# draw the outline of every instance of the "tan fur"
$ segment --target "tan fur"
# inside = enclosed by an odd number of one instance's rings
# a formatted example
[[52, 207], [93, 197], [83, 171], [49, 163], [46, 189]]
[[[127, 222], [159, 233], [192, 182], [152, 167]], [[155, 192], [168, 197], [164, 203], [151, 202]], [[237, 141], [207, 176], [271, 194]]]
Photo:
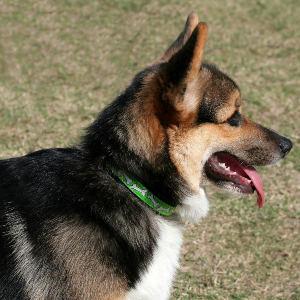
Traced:
[[193, 81], [200, 68], [204, 52], [204, 46], [206, 42], [208, 32], [208, 28], [206, 23], [202, 22], [200, 22], [195, 29], [196, 34], [197, 32], [197, 37], [196, 44], [194, 49], [194, 53], [188, 75], [187, 82], [189, 83]]
[[91, 224], [85, 224], [75, 219], [61, 222], [55, 230], [52, 241], [51, 241], [55, 250], [53, 254], [60, 265], [64, 267], [63, 271], [67, 277], [68, 283], [75, 294], [77, 300], [123, 300], [128, 289], [124, 279], [116, 276], [116, 270], [105, 265], [101, 261], [99, 255], [96, 251], [101, 243], [101, 231]]
[[177, 168], [182, 177], [188, 182], [195, 193], [199, 193], [199, 188], [202, 184], [202, 171], [204, 164], [210, 155], [215, 152], [218, 151], [226, 150], [230, 144], [238, 140], [239, 133], [234, 134], [234, 133], [229, 126], [216, 124], [205, 124], [198, 127], [175, 127], [168, 129], [168, 133], [170, 154], [171, 159]]
[[192, 190], [197, 194], [199, 193], [201, 167], [203, 164], [202, 160], [203, 154], [206, 150], [208, 144], [199, 133], [199, 129], [195, 127], [193, 128], [178, 128], [174, 127], [168, 129], [168, 137], [170, 158], [176, 167], [181, 176], [189, 183]]
[[196, 117], [200, 106], [202, 97], [206, 87], [211, 79], [210, 74], [204, 67], [194, 78], [190, 83], [188, 83], [180, 109], [182, 117], [181, 117], [184, 123], [190, 124], [194, 123]]

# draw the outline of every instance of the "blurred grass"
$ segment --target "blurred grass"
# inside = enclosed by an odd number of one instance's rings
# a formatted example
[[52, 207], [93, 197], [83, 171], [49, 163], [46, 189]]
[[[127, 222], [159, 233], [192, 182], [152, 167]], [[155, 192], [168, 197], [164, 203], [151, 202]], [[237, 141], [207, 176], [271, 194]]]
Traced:
[[76, 142], [81, 132], [95, 117], [97, 113], [118, 95], [126, 86], [134, 75], [159, 57], [183, 28], [187, 14], [192, 10], [198, 13], [199, 19], [209, 24], [209, 38], [206, 48], [205, 59], [217, 65], [235, 79], [241, 88], [244, 99], [243, 109], [247, 116], [290, 137], [294, 144], [293, 150], [279, 165], [259, 169], [264, 183], [267, 202], [261, 210], [257, 208], [254, 195], [249, 201], [230, 196], [214, 188], [207, 188], [211, 201], [211, 213], [197, 225], [188, 225], [181, 260], [181, 268], [174, 286], [172, 299], [300, 299], [300, 202], [300, 109], [299, 26], [300, 0], [221, 1], [197, 0], [157, 1], [103, 0], [99, 1], [85, 0], [54, 0], [34, 1], [0, 0], [0, 158], [22, 155], [41, 148], [52, 147], [63, 147]]

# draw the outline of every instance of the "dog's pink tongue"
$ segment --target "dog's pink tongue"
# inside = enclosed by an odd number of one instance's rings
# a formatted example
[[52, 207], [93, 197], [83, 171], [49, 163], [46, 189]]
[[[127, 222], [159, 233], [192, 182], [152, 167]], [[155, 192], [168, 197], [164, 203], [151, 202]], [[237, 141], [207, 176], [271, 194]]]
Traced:
[[263, 184], [261, 179], [257, 171], [253, 167], [249, 166], [240, 165], [240, 166], [249, 177], [257, 191], [257, 203], [260, 209], [263, 205], [264, 203], [264, 197]]

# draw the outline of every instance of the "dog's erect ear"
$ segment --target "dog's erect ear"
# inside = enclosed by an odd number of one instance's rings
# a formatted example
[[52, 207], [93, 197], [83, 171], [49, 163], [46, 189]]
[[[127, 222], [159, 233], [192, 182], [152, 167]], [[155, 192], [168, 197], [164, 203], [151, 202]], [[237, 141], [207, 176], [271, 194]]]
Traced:
[[176, 54], [172, 56], [168, 63], [166, 64], [165, 69], [168, 74], [169, 79], [172, 84], [177, 86], [181, 83], [189, 84], [192, 81], [199, 70], [201, 65], [202, 60], [204, 51], [204, 46], [206, 41], [208, 29], [206, 23], [200, 22], [196, 27], [190, 37], [186, 43]]
[[192, 12], [188, 15], [188, 17], [183, 32], [179, 35], [175, 42], [168, 48], [164, 54], [161, 59], [161, 61], [167, 61], [176, 53], [181, 49], [191, 35], [198, 23], [198, 17], [196, 13]]
[[196, 27], [187, 41], [180, 50], [171, 57], [169, 61], [162, 66], [160, 72], [160, 80], [162, 87], [162, 99], [167, 108], [174, 111], [185, 113], [179, 117], [181, 119], [188, 114], [195, 110], [200, 103], [195, 95], [197, 93], [199, 85], [197, 81], [202, 60], [203, 57], [204, 47], [206, 41], [208, 30], [206, 23], [200, 22]]

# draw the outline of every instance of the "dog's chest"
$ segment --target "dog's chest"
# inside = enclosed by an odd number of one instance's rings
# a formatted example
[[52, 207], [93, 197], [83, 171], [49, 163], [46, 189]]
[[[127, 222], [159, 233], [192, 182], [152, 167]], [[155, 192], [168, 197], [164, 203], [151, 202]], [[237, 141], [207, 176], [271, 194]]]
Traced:
[[179, 258], [182, 241], [182, 226], [176, 221], [166, 221], [165, 219], [159, 218], [158, 222], [159, 228], [159, 237], [157, 243], [157, 248], [155, 249], [153, 259], [145, 273], [144, 273], [134, 289], [130, 290], [125, 300], [165, 300], [169, 299], [173, 279], [179, 266]]

